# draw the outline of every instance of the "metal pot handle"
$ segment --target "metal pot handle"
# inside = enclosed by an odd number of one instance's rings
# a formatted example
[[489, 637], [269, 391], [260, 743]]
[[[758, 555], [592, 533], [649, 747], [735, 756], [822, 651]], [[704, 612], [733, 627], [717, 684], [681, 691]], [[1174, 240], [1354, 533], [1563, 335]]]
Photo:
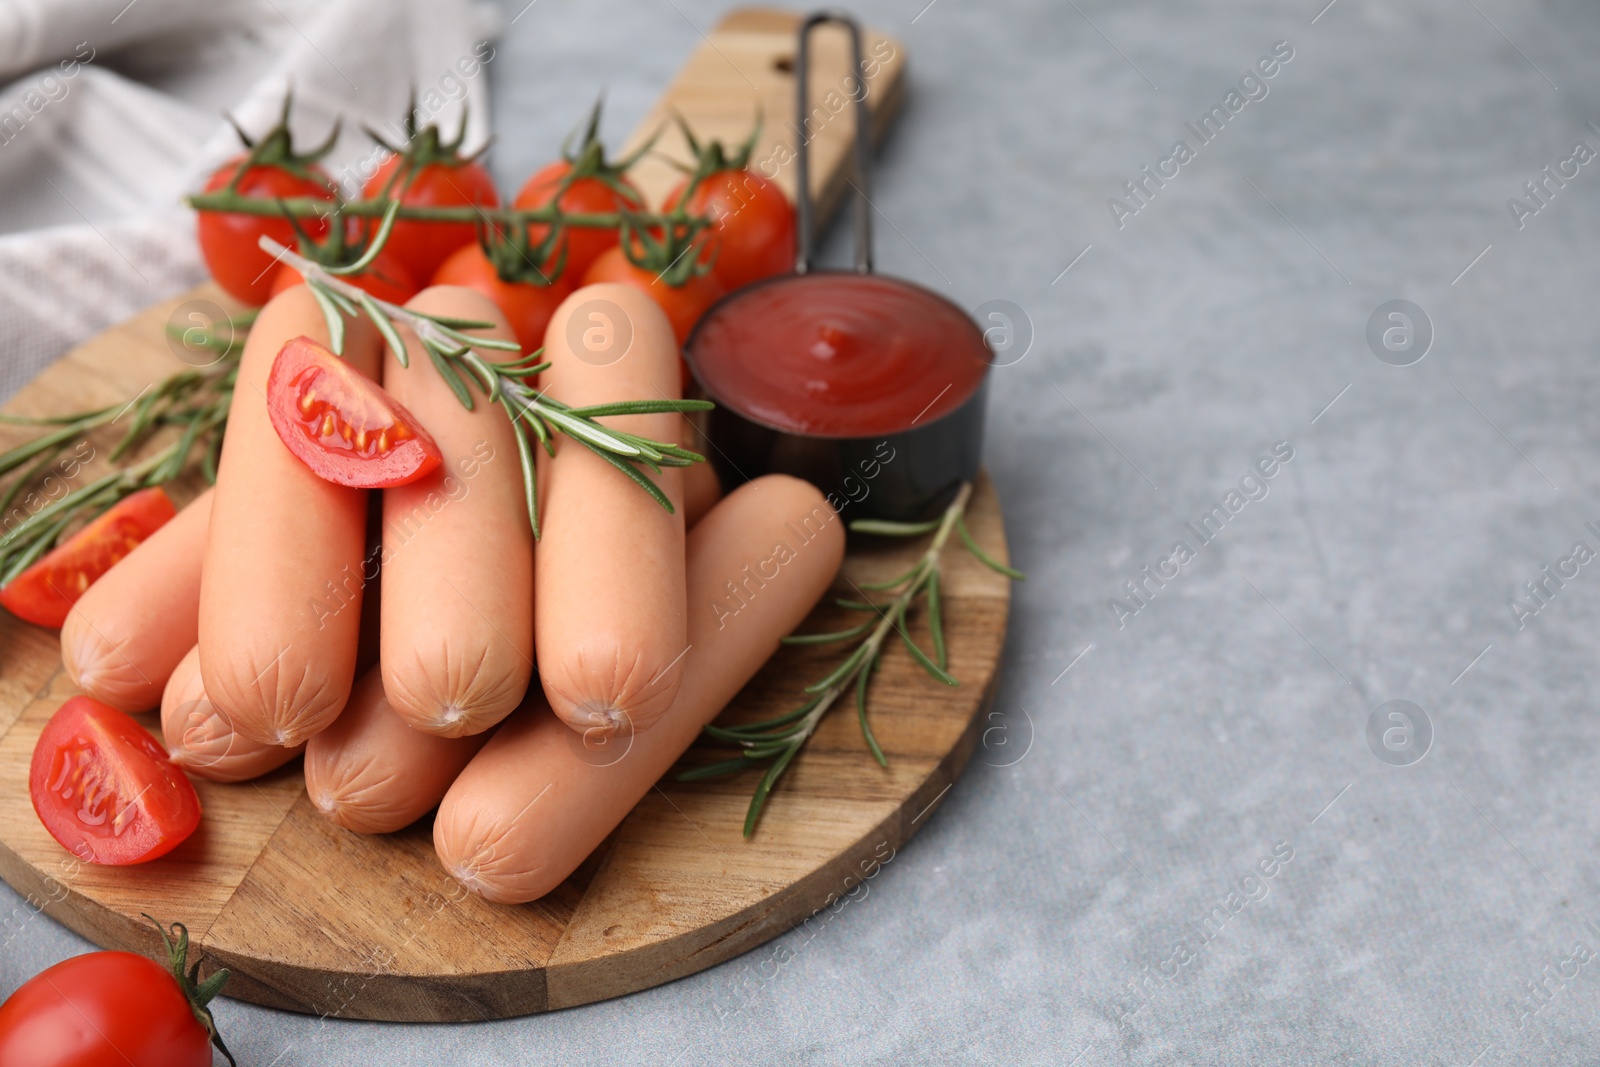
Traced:
[[855, 271], [863, 275], [873, 273], [869, 160], [871, 128], [871, 117], [867, 106], [861, 28], [848, 14], [820, 10], [808, 16], [799, 28], [795, 65], [796, 84], [797, 188], [797, 227], [798, 231], [796, 274], [804, 274], [811, 270], [815, 239], [815, 207], [810, 194], [809, 144], [812, 136], [808, 131], [810, 58], [809, 53], [810, 31], [826, 22], [844, 26], [850, 38], [854, 77], [859, 81], [862, 90], [855, 98], [854, 180], [850, 182], [856, 193], [854, 209]]

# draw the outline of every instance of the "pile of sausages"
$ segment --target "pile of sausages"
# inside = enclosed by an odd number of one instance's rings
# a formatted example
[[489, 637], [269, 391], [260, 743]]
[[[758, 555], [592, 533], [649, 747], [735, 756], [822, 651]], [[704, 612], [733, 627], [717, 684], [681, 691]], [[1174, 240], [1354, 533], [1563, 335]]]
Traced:
[[[433, 435], [445, 458], [439, 471], [413, 484], [372, 493], [322, 481], [288, 451], [268, 420], [265, 380], [279, 348], [298, 335], [328, 344], [327, 328], [313, 296], [301, 285], [276, 296], [261, 312], [243, 351], [216, 485], [114, 567], [83, 596], [61, 635], [65, 668], [83, 692], [128, 712], [161, 708], [161, 731], [174, 759], [194, 776], [239, 783], [278, 768], [302, 753], [308, 796], [331, 821], [361, 834], [398, 831], [436, 808], [434, 846], [446, 871], [486, 899], [504, 903], [530, 902], [557, 887], [613, 829], [795, 628], [833, 580], [844, 553], [843, 525], [814, 486], [781, 475], [756, 479], [721, 499], [707, 465], [665, 470], [655, 480], [676, 507], [670, 514], [602, 458], [564, 437], [539, 463], [541, 538], [536, 544], [527, 521], [514, 427], [497, 405], [463, 406], [408, 330], [409, 369], [364, 321], [349, 321], [344, 359], [382, 384]], [[679, 396], [680, 358], [668, 321], [642, 291], [601, 285], [574, 293], [551, 320], [539, 388], [572, 405]], [[600, 299], [628, 317], [633, 340], [620, 360], [585, 360], [568, 342], [570, 317]], [[409, 306], [428, 313], [496, 323], [485, 335], [513, 336], [498, 308], [472, 290], [440, 286], [420, 293]], [[725, 606], [743, 571], [785, 547], [786, 564], [732, 615]], [[606, 419], [624, 431], [688, 444], [683, 417], [671, 413]]]

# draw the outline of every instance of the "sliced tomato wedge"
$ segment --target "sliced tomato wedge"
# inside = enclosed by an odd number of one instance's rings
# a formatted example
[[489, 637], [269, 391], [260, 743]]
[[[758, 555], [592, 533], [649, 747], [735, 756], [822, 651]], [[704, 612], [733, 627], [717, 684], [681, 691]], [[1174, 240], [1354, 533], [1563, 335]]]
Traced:
[[164, 491], [157, 487], [135, 492], [107, 510], [0, 589], [0, 604], [21, 619], [42, 626], [56, 628], [62, 627], [76, 601], [98, 579], [176, 514], [176, 509]]
[[322, 345], [304, 336], [289, 341], [278, 353], [268, 378], [267, 405], [273, 426], [286, 447], [314, 473], [329, 482], [359, 488], [382, 488], [406, 484], [430, 474], [443, 460], [437, 444], [408, 411], [376, 383], [359, 373]]
[[201, 806], [192, 784], [169, 758], [165, 749], [129, 715], [89, 697], [77, 696], [64, 703], [44, 728], [34, 748], [29, 775], [30, 799], [43, 825], [56, 841], [82, 861], [111, 865], [137, 864], [162, 856], [190, 836], [200, 822]]

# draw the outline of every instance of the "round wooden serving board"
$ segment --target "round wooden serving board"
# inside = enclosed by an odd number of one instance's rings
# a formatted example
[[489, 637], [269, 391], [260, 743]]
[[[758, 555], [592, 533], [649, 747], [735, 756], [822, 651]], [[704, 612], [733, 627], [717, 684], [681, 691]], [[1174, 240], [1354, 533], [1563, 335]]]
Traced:
[[[46, 834], [28, 803], [26, 778], [33, 745], [48, 717], [74, 690], [62, 671], [56, 636], [0, 613], [0, 876], [46, 913], [99, 944], [154, 954], [157, 936], [140, 912], [187, 924], [208, 965], [233, 969], [227, 995], [271, 1006], [340, 1017], [406, 1021], [479, 1020], [583, 1004], [656, 985], [719, 963], [788, 930], [876, 869], [930, 818], [972, 752], [994, 684], [1007, 621], [1009, 584], [955, 546], [946, 552], [944, 589], [951, 672], [963, 682], [954, 690], [935, 684], [896, 646], [874, 679], [870, 703], [874, 730], [890, 762], [886, 770], [871, 761], [847, 700], [829, 716], [775, 791], [753, 840], [740, 836], [754, 774], [710, 784], [660, 783], [574, 876], [543, 900], [519, 908], [489, 904], [463, 890], [436, 863], [427, 820], [398, 834], [366, 838], [331, 825], [307, 801], [298, 761], [253, 784], [197, 783], [206, 816], [192, 839], [159, 861], [126, 869], [78, 864]], [[701, 134], [737, 143], [758, 111], [769, 117], [754, 158], [778, 160], [792, 131], [772, 117], [793, 114], [794, 13], [749, 7], [732, 11], [710, 32], [628, 143], [640, 144], [673, 112], [683, 113]], [[124, 402], [183, 366], [164, 329], [209, 321], [236, 307], [210, 286], [147, 311], [67, 354], [5, 407], [13, 414], [46, 415]], [[837, 663], [838, 648], [783, 649], [725, 710], [726, 721], [767, 716], [795, 705], [803, 687]], [[820, 90], [812, 120], [813, 194], [829, 215], [846, 187], [844, 163], [853, 134], [850, 112]], [[875, 137], [882, 136], [903, 98], [905, 46], [869, 28], [868, 52], [881, 61], [865, 74]], [[900, 573], [917, 544], [853, 544], [840, 578], [840, 590]], [[974, 496], [969, 525], [979, 542], [1001, 559], [1007, 558], [998, 503], [986, 479]], [[830, 86], [848, 66], [842, 38], [830, 29], [819, 36], [813, 79]], [[652, 157], [633, 176], [656, 201], [681, 175]], [[817, 609], [806, 629], [840, 629], [860, 620], [832, 606]], [[683, 139], [670, 124], [654, 152], [689, 162]], [[0, 426], [0, 448], [32, 436], [24, 427]], [[775, 176], [792, 199], [793, 168], [785, 166]], [[107, 438], [98, 438], [91, 474], [104, 465]], [[912, 631], [928, 648], [925, 620], [917, 614]], [[193, 480], [175, 491], [182, 503], [199, 489]]]
[[[514, 907], [490, 904], [462, 889], [435, 861], [429, 819], [395, 835], [362, 837], [321, 818], [305, 794], [299, 760], [253, 784], [222, 785], [196, 780], [206, 815], [194, 837], [161, 860], [124, 869], [79, 864], [44, 831], [28, 800], [27, 769], [35, 742], [52, 712], [76, 691], [61, 668], [57, 636], [0, 613], [0, 876], [38, 908], [102, 946], [155, 953], [157, 934], [141, 913], [186, 923], [209, 964], [233, 969], [227, 995], [270, 1006], [339, 1017], [407, 1021], [480, 1020], [578, 1005], [657, 985], [724, 961], [786, 931], [853, 887], [930, 819], [972, 753], [996, 680], [1009, 604], [1009, 585], [954, 543], [944, 562], [945, 614], [953, 689], [938, 685], [893, 644], [871, 686], [870, 717], [890, 766], [879, 768], [865, 748], [849, 699], [841, 701], [773, 793], [753, 840], [740, 835], [754, 774], [711, 783], [661, 782], [573, 877], [538, 903]], [[184, 300], [228, 301], [209, 287], [149, 310], [63, 357], [5, 408], [10, 414], [51, 414], [128, 399], [183, 365], [164, 339], [164, 327]], [[724, 722], [770, 716], [797, 704], [803, 688], [838, 662], [839, 647], [782, 649], [724, 711]], [[853, 543], [838, 583], [840, 594], [905, 570], [926, 539]], [[968, 523], [977, 541], [1003, 561], [1007, 555], [998, 501], [986, 478], [977, 487]], [[806, 630], [838, 630], [860, 620], [826, 601], [804, 625]], [[24, 438], [23, 427], [0, 427], [0, 447]], [[931, 647], [920, 610], [911, 629], [924, 648]], [[154, 714], [141, 717], [158, 734]]]

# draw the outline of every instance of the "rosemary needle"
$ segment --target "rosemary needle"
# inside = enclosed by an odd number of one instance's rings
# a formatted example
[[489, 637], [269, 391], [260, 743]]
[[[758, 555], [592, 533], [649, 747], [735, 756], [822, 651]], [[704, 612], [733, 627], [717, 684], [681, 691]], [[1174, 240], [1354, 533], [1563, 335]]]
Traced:
[[[646, 237], [659, 226], [693, 244], [714, 221], [708, 216], [689, 216], [681, 206], [668, 213], [569, 213], [554, 204], [532, 209], [405, 205], [386, 188], [382, 196], [338, 203], [331, 208], [337, 235], [345, 218], [378, 218], [377, 231], [355, 261], [338, 266], [318, 264], [263, 236], [261, 247], [300, 270], [325, 318], [333, 350], [343, 352], [347, 318], [368, 317], [405, 367], [408, 356], [396, 325], [408, 325], [423, 343], [434, 367], [464, 406], [473, 409], [475, 386], [517, 426], [528, 519], [538, 537], [536, 468], [527, 432], [553, 455], [553, 434], [562, 432], [608, 460], [670, 512], [674, 507], [646, 473], [705, 460], [684, 448], [609, 429], [594, 420], [603, 416], [705, 410], [713, 405], [695, 400], [618, 402], [571, 410], [527, 383], [546, 366], [511, 342], [464, 334], [491, 326], [487, 323], [415, 312], [371, 296], [346, 280], [374, 263], [400, 219], [471, 223], [491, 230], [497, 240], [529, 262], [546, 262], [543, 245], [533, 257], [529, 228], [543, 226], [552, 242], [568, 228], [611, 228]], [[214, 482], [244, 334], [256, 317], [253, 311], [226, 320], [227, 332], [170, 325], [167, 330], [190, 350], [207, 349], [218, 358], [207, 368], [176, 373], [128, 404], [41, 418], [0, 415], [0, 423], [48, 428], [34, 439], [0, 453], [0, 585], [43, 555], [82, 517], [105, 509], [132, 492], [178, 478], [197, 448], [206, 480]], [[127, 416], [132, 418], [107, 457], [117, 464], [163, 429], [176, 429], [177, 440], [157, 454], [99, 479], [89, 488], [44, 501], [29, 488], [50, 483], [50, 472], [70, 442]], [[239, 192], [240, 167], [229, 186], [185, 198], [197, 210], [287, 218], [304, 237], [297, 220], [330, 217], [330, 202], [318, 197], [256, 197]], [[486, 360], [475, 349], [519, 352], [505, 363]], [[564, 247], [556, 271], [566, 264]]]
[[[5, 533], [0, 538], [0, 585], [6, 584], [56, 545], [65, 532], [84, 519], [92, 518], [135, 491], [171, 482], [183, 472], [191, 454], [199, 448], [206, 477], [212, 478], [236, 378], [239, 344], [234, 340], [240, 321], [229, 321], [226, 341], [210, 332], [196, 344], [219, 353], [217, 362], [203, 369], [187, 369], [172, 375], [131, 402], [36, 420], [7, 417], [5, 422], [55, 426], [52, 431], [0, 454], [0, 478], [19, 471], [0, 496], [0, 519]], [[79, 488], [59, 494], [46, 491], [53, 478], [64, 484], [70, 477], [68, 462], [88, 462], [61, 457], [72, 441], [87, 442], [90, 433], [113, 426], [126, 417], [127, 423], [107, 455], [114, 463], [146, 445], [159, 430], [174, 429], [178, 436], [170, 444], [130, 465], [120, 467]]]
[[[447, 383], [459, 401], [470, 410], [475, 407], [474, 386], [492, 404], [498, 404], [522, 433], [532, 432], [546, 450], [553, 453], [552, 437], [558, 432], [599, 455], [671, 513], [673, 505], [645, 471], [659, 472], [662, 467], [704, 462], [704, 457], [681, 447], [608, 428], [595, 420], [605, 416], [710, 410], [712, 403], [700, 400], [636, 400], [572, 408], [549, 397], [525, 381], [543, 367], [539, 351], [523, 355], [514, 343], [462, 333], [489, 324], [423, 313], [371, 296], [339, 276], [347, 271], [329, 269], [264, 236], [259, 239], [262, 249], [298, 270], [317, 297], [337, 352], [344, 334], [343, 307], [370, 318], [393, 346], [398, 324], [410, 328], [428, 353], [436, 373]], [[537, 513], [537, 472], [531, 448], [519, 447], [528, 518], [537, 539], [540, 529]], [[518, 351], [518, 356], [502, 362], [484, 359], [474, 349]], [[380, 247], [396, 214], [390, 211], [372, 246]]]
[[[973, 485], [964, 482], [941, 517], [925, 523], [897, 523], [862, 519], [850, 524], [853, 532], [903, 538], [933, 533], [927, 548], [911, 569], [893, 580], [856, 587], [863, 590], [884, 591], [901, 590], [884, 604], [841, 598], [834, 602], [843, 609], [872, 612], [878, 617], [844, 631], [792, 635], [782, 640], [788, 645], [821, 645], [863, 639], [829, 674], [804, 689], [809, 698], [797, 708], [776, 717], [731, 727], [711, 725], [704, 729], [709, 738], [738, 746], [742, 755], [687, 770], [676, 777], [682, 782], [726, 776], [762, 766], [767, 767], [750, 801], [744, 825], [744, 837], [752, 836], [771, 791], [840, 695], [853, 687], [859, 725], [869, 751], [882, 767], [889, 764], [871, 729], [868, 714], [868, 694], [871, 676], [881, 663], [884, 643], [892, 633], [900, 639], [915, 660], [933, 679], [952, 687], [960, 684], [948, 671], [940, 572], [941, 555], [952, 534], [958, 532], [964, 544], [982, 564], [1017, 581], [1025, 576], [983, 552], [964, 526]], [[925, 593], [934, 652], [930, 657], [912, 639], [904, 624], [911, 607]]]

